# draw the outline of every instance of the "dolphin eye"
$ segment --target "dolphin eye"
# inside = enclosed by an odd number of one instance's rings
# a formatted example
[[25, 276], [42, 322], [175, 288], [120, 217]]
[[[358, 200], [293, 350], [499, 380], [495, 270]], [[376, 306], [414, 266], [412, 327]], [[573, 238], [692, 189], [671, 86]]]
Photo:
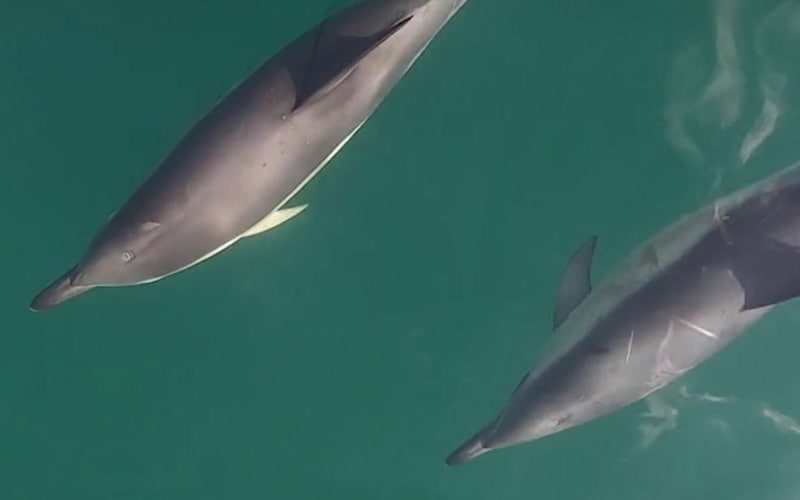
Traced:
[[127, 263], [131, 261], [135, 258], [135, 254], [131, 251], [124, 251], [121, 256], [123, 263]]

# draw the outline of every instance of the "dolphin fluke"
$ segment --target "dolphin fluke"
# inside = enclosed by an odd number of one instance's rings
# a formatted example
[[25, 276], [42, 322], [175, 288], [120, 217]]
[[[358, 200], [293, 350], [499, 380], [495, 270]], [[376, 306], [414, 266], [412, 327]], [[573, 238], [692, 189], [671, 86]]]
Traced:
[[445, 464], [449, 466], [455, 466], [468, 461], [490, 451], [492, 449], [486, 446], [485, 442], [491, 435], [495, 427], [496, 421], [493, 421], [479, 431], [450, 454], [445, 460]]
[[87, 286], [76, 286], [72, 284], [73, 278], [77, 273], [77, 268], [72, 268], [39, 293], [31, 302], [29, 308], [33, 311], [42, 311], [55, 306], [69, 299], [85, 292], [93, 287]]

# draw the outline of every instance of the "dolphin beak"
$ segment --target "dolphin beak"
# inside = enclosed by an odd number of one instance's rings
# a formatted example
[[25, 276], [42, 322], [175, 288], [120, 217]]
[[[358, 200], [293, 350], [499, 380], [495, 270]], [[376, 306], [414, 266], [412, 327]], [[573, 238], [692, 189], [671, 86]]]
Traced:
[[78, 275], [77, 271], [77, 267], [71, 269], [52, 283], [38, 294], [31, 302], [29, 308], [33, 311], [42, 311], [53, 307], [71, 298], [81, 294], [92, 288], [91, 286], [78, 286], [73, 284], [74, 278]]
[[477, 440], [473, 440], [466, 443], [451, 453], [445, 460], [445, 464], [452, 467], [468, 461], [490, 451], [489, 449], [484, 447], [481, 441]]
[[455, 466], [473, 459], [492, 450], [492, 448], [488, 447], [484, 444], [485, 440], [490, 437], [497, 423], [497, 420], [493, 420], [451, 453], [445, 460], [445, 464], [449, 466]]

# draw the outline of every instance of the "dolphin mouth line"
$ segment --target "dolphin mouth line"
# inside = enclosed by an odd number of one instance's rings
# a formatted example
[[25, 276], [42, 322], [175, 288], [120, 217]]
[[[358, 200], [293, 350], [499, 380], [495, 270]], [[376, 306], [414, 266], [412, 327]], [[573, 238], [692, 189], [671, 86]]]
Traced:
[[29, 307], [31, 311], [37, 312], [46, 310], [58, 305], [67, 300], [81, 294], [95, 287], [94, 285], [86, 285], [74, 284], [74, 278], [77, 272], [78, 266], [75, 266], [45, 288], [30, 302]]
[[74, 287], [78, 287], [85, 286], [80, 284], [81, 277], [82, 279], [83, 277], [83, 272], [79, 271], [76, 271], [70, 275], [69, 280], [70, 285]]

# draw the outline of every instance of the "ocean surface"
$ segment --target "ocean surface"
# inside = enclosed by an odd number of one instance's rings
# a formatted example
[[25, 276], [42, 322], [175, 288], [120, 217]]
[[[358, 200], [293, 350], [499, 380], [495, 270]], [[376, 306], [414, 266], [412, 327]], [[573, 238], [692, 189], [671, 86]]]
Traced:
[[583, 426], [528, 444], [494, 452], [452, 469], [442, 463], [446, 455], [495, 414], [549, 339], [555, 290], [568, 257], [587, 236], [599, 235], [593, 278], [600, 279], [635, 246], [684, 214], [800, 159], [800, 1], [470, 0], [442, 31], [358, 134], [292, 202], [310, 204], [301, 216], [259, 237], [246, 239], [208, 262], [155, 284], [91, 292], [48, 312], [32, 313], [27, 306], [34, 294], [76, 261], [96, 230], [202, 114], [264, 59], [343, 3], [330, 0], [139, 0], [6, 2], [0, 10], [0, 192], [3, 204], [0, 213], [0, 500], [313, 499], [383, 500], [658, 499], [800, 500], [800, 301], [781, 304], [724, 351], [647, 400]]

